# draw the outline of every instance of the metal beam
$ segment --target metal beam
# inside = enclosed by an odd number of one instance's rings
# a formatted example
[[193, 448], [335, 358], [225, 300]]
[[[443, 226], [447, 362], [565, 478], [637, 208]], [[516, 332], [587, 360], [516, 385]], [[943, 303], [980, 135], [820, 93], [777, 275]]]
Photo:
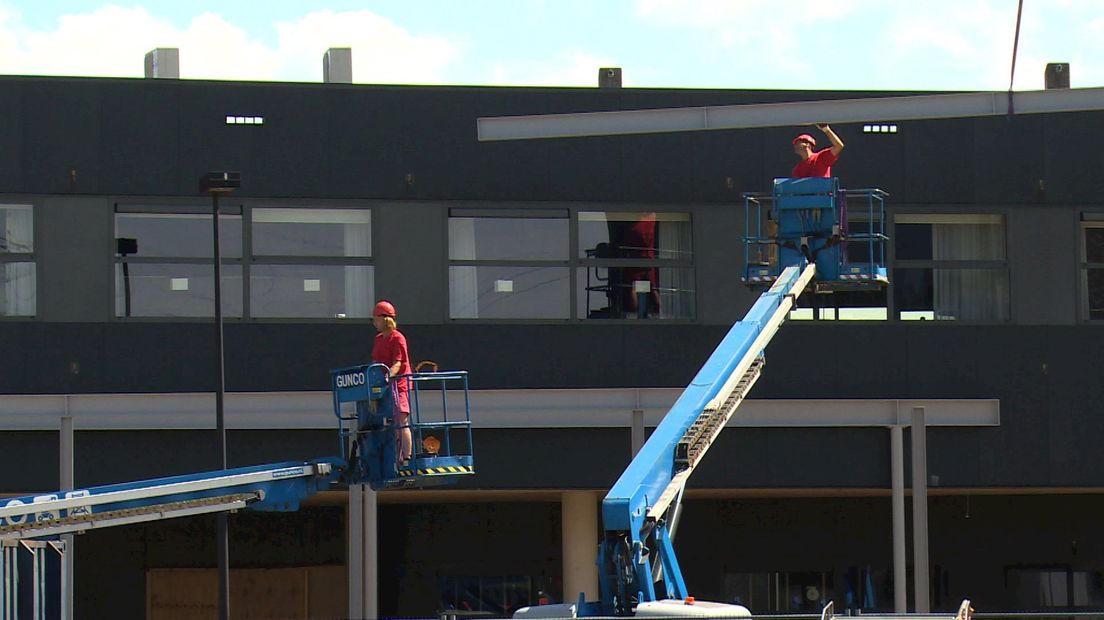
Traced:
[[[596, 388], [570, 389], [472, 390], [470, 396], [475, 428], [583, 428], [594, 427], [631, 428], [634, 409], [642, 412], [644, 426], [655, 426], [681, 393], [681, 388]], [[210, 393], [170, 394], [98, 394], [60, 395], [0, 395], [0, 430], [56, 430], [58, 417], [69, 412], [77, 430], [153, 430], [213, 428], [209, 413], [214, 397]], [[749, 399], [742, 404], [738, 414], [728, 421], [728, 427], [791, 427], [890, 426], [910, 423], [911, 406], [925, 406], [928, 426], [999, 426], [1000, 420], [998, 399], [770, 399]], [[331, 392], [289, 392], [255, 393], [234, 393], [227, 394], [227, 427], [233, 429], [333, 429], [335, 425]], [[448, 408], [463, 406], [463, 395], [449, 394]], [[770, 351], [766, 372], [770, 372]]]
[[891, 440], [891, 505], [893, 537], [894, 613], [902, 614], [907, 612], [907, 579], [906, 532], [904, 498], [904, 465], [903, 426], [894, 426], [890, 428]]
[[920, 614], [930, 613], [928, 521], [926, 434], [925, 407], [913, 407], [912, 412], [911, 439], [912, 456], [913, 548], [914, 612]]
[[1072, 112], [1104, 109], [1104, 88], [1085, 88], [1017, 92], [1011, 98], [1007, 92], [985, 92], [865, 98], [754, 104], [496, 117], [477, 118], [477, 136], [480, 141], [490, 141], [620, 135], [809, 125], [814, 122], [831, 123], [866, 123], [913, 120], [994, 116], [1009, 114], [1009, 103], [1016, 114]]
[[[63, 545], [60, 580], [61, 584], [59, 617], [63, 620], [72, 620], [73, 616], [74, 592], [74, 534], [62, 534], [61, 539]], [[60, 460], [59, 485], [59, 490], [63, 492], [75, 490], [74, 463], [75, 463], [74, 452], [75, 440], [72, 416], [67, 413], [61, 417], [59, 443]], [[68, 410], [68, 397], [65, 404]]]

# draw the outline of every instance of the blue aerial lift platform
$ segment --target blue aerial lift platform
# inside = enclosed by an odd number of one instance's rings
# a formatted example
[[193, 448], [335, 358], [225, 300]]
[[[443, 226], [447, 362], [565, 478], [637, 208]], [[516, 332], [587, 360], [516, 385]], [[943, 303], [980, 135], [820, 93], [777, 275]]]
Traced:
[[[516, 611], [515, 618], [569, 618], [601, 616], [750, 618], [751, 614], [744, 606], [698, 601], [690, 596], [675, 553], [672, 538], [687, 480], [755, 383], [765, 363], [763, 351], [803, 293], [878, 289], [888, 284], [885, 260], [884, 200], [889, 194], [879, 189], [844, 192], [835, 178], [776, 179], [769, 194], [745, 193], [745, 282], [753, 288], [767, 287], [743, 318], [733, 325], [604, 498], [602, 505], [603, 534], [598, 551], [599, 600], [528, 607]], [[847, 214], [847, 198], [860, 207]]]
[[[411, 393], [412, 410], [410, 426], [415, 450], [408, 464], [401, 466], [397, 463], [387, 365], [372, 364], [332, 370], [334, 411], [340, 422], [340, 439], [343, 461], [351, 464], [350, 479], [369, 481], [373, 488], [420, 487], [455, 482], [458, 475], [473, 474], [474, 468], [467, 375], [465, 371], [417, 373], [408, 376], [413, 386]], [[439, 386], [441, 420], [422, 420], [422, 399], [426, 383]], [[447, 401], [450, 382], [464, 394], [464, 418], [449, 420]]]
[[818, 293], [848, 290], [877, 290], [888, 284], [886, 264], [885, 200], [889, 193], [876, 188], [846, 190], [841, 188], [837, 178], [774, 178], [772, 191], [764, 193], [744, 193], [745, 237], [745, 270], [742, 278], [750, 286], [768, 286], [778, 278], [785, 266], [797, 264], [802, 260], [815, 264], [817, 269], [814, 287]]
[[[307, 496], [338, 485], [367, 484], [376, 489], [419, 487], [454, 482], [461, 476], [475, 474], [466, 370], [404, 374], [412, 382], [410, 426], [416, 451], [408, 465], [396, 464], [396, 429], [392, 413], [392, 378], [384, 364], [368, 364], [331, 371], [331, 384], [340, 445], [339, 455], [310, 460], [251, 466], [13, 498], [0, 502], [0, 541], [31, 539], [162, 519], [237, 510], [294, 511]], [[450, 386], [464, 393], [464, 412], [450, 420], [445, 399]], [[440, 390], [441, 406], [434, 409], [432, 421], [421, 400]]]

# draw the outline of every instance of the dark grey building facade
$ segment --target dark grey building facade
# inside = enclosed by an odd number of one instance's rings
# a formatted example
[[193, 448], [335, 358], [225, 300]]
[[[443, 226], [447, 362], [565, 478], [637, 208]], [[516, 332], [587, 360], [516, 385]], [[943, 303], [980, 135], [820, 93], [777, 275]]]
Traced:
[[[106, 422], [127, 396], [200, 394], [214, 390], [209, 202], [196, 185], [207, 170], [240, 170], [243, 186], [222, 201], [227, 389], [244, 395], [325, 392], [330, 369], [367, 361], [373, 332], [368, 315], [375, 298], [393, 300], [416, 359], [471, 371], [472, 389], [517, 399], [559, 390], [584, 399], [611, 390], [668, 390], [686, 385], [730, 325], [756, 298], [739, 280], [744, 261], [742, 191], [762, 191], [791, 168], [794, 127], [482, 144], [475, 139], [477, 117], [884, 96], [892, 93], [437, 87], [0, 77], [0, 213], [4, 218], [0, 380], [5, 422], [0, 437], [0, 495], [19, 495], [57, 488], [57, 419], [21, 409], [17, 397], [102, 397], [99, 418], [77, 419], [77, 487], [216, 468], [214, 426], [172, 421], [171, 412]], [[1104, 604], [1104, 538], [1095, 518], [1104, 510], [1100, 354], [1104, 347], [1104, 200], [1100, 191], [1104, 111], [1002, 117], [898, 122], [892, 134], [853, 124], [834, 127], [848, 145], [835, 169], [845, 187], [879, 187], [888, 191], [890, 288], [884, 293], [815, 298], [783, 328], [767, 350], [768, 367], [750, 397], [820, 403], [851, 400], [998, 400], [1000, 426], [930, 428], [932, 606], [950, 610], [967, 595], [987, 609], [1086, 608]], [[728, 428], [694, 480], [676, 543], [689, 586], [704, 599], [743, 601], [760, 612], [810, 611], [825, 598], [852, 609], [892, 610], [889, 442], [883, 428]], [[630, 458], [629, 416], [566, 425], [551, 408], [520, 423], [476, 425], [477, 475], [447, 491], [380, 494], [380, 614], [422, 616], [453, 605], [506, 613], [544, 592], [573, 600], [563, 589], [560, 492], [608, 489]], [[199, 518], [84, 534], [76, 540], [77, 615], [142, 616], [150, 571], [214, 566], [214, 520]], [[290, 514], [242, 514], [231, 517], [235, 569], [344, 564], [345, 499], [335, 491]], [[317, 457], [336, 450], [336, 435], [319, 424], [275, 422], [231, 427], [229, 450], [234, 465]], [[640, 319], [610, 283], [644, 270], [658, 273], [659, 307]], [[651, 253], [602, 254], [645, 213], [658, 221]], [[136, 252], [120, 253], [119, 238], [136, 239]]]

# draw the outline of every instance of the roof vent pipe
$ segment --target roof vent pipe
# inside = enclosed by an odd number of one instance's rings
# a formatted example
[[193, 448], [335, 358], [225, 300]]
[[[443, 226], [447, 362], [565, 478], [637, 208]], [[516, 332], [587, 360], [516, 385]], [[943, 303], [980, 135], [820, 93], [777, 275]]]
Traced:
[[179, 66], [179, 48], [157, 48], [145, 54], [144, 72], [145, 78], [156, 78], [179, 79], [180, 75]]
[[351, 48], [345, 47], [343, 48], [329, 48], [325, 53], [323, 59], [323, 78], [325, 83], [352, 83], [352, 65]]

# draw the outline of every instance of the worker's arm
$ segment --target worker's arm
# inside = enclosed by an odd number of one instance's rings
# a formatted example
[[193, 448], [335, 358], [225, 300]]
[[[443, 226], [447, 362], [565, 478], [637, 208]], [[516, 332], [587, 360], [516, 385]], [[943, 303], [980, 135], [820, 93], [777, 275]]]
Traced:
[[838, 157], [845, 145], [839, 137], [831, 128], [828, 124], [818, 124], [817, 126], [828, 138], [831, 144], [831, 152]]
[[389, 368], [391, 376], [398, 375], [402, 367], [402, 360], [398, 360]]

